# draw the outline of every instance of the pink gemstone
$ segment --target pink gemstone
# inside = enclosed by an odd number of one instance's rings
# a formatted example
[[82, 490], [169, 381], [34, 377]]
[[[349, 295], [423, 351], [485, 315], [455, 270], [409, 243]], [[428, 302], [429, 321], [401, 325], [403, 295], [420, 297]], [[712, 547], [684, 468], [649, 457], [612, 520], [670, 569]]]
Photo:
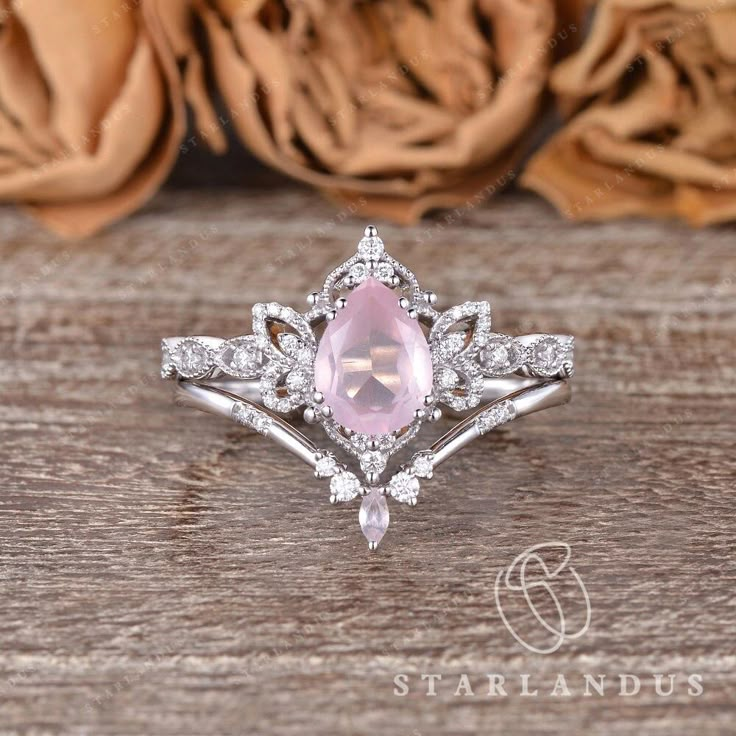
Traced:
[[387, 530], [389, 523], [389, 511], [386, 498], [377, 489], [372, 489], [367, 495], [363, 497], [359, 513], [359, 522], [364, 535], [369, 542], [373, 542], [377, 545], [381, 540]]
[[320, 341], [315, 364], [315, 387], [324, 395], [326, 404], [332, 408], [334, 419], [340, 424], [356, 432], [374, 435], [392, 432], [410, 424], [416, 410], [423, 407], [423, 400], [432, 390], [432, 366], [428, 343], [418, 321], [411, 319], [399, 305], [397, 293], [372, 278], [368, 278], [349, 295], [346, 306], [327, 327]]

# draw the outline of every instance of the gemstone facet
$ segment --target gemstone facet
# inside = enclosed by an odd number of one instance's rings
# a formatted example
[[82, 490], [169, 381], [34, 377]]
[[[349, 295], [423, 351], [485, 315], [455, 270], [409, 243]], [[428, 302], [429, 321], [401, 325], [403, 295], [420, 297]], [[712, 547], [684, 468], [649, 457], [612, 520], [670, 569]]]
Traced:
[[192, 378], [201, 376], [208, 370], [210, 363], [210, 358], [209, 351], [201, 344], [195, 340], [191, 339], [185, 339], [177, 346], [172, 356], [172, 360], [181, 375], [188, 378]]
[[363, 498], [359, 513], [359, 521], [362, 531], [368, 542], [377, 545], [383, 537], [389, 525], [389, 511], [386, 497], [382, 495], [378, 489], [373, 489]]
[[361, 487], [360, 482], [354, 474], [348, 471], [341, 471], [332, 476], [330, 486], [331, 493], [338, 502], [346, 502], [351, 500], [359, 495]]
[[565, 359], [565, 350], [559, 341], [550, 335], [539, 339], [531, 348], [531, 363], [533, 368], [540, 374], [546, 376], [552, 376], [560, 370]]
[[416, 410], [423, 407], [423, 398], [432, 391], [432, 365], [428, 343], [417, 320], [413, 320], [399, 305], [396, 293], [370, 276], [349, 295], [346, 305], [328, 325], [320, 341], [315, 364], [315, 387], [324, 395], [326, 404], [331, 407], [335, 421], [353, 431], [374, 435], [390, 433], [411, 424]]
[[391, 496], [401, 503], [412, 503], [417, 498], [420, 488], [420, 483], [416, 477], [405, 471], [402, 471], [395, 474], [389, 482], [388, 489]]
[[504, 335], [493, 335], [480, 354], [481, 363], [486, 373], [490, 375], [504, 375], [518, 370], [524, 362], [524, 351], [522, 345], [512, 338]]

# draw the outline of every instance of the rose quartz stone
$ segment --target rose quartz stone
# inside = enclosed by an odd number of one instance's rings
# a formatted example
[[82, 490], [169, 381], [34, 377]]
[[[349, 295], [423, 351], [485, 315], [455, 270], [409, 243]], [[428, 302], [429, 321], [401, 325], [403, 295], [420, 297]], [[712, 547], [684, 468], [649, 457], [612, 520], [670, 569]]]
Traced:
[[374, 488], [368, 494], [363, 497], [359, 513], [359, 522], [364, 535], [369, 542], [379, 543], [383, 537], [389, 525], [390, 515], [387, 500], [378, 490]]
[[355, 432], [375, 435], [393, 432], [411, 423], [416, 410], [423, 407], [423, 398], [432, 391], [432, 365], [428, 343], [417, 320], [411, 319], [399, 305], [397, 293], [372, 278], [368, 278], [348, 296], [346, 305], [328, 325], [320, 341], [315, 364], [315, 388], [324, 394], [325, 404], [332, 408], [334, 420]]

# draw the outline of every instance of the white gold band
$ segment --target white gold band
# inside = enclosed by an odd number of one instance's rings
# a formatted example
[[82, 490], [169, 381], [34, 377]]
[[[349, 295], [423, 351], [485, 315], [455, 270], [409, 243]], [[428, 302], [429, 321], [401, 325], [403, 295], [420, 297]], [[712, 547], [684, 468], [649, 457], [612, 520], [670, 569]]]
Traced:
[[[435, 468], [473, 440], [518, 417], [568, 402], [570, 394], [569, 380], [574, 372], [574, 338], [566, 335], [536, 333], [517, 337], [491, 332], [491, 307], [487, 301], [469, 301], [438, 312], [435, 293], [422, 290], [413, 272], [387, 254], [374, 228], [368, 227], [355, 255], [328, 274], [320, 290], [308, 295], [309, 309], [303, 313], [274, 302], [253, 305], [252, 334], [226, 339], [208, 336], [173, 336], [162, 341], [162, 377], [177, 380], [176, 403], [230, 418], [268, 437], [312, 467], [319, 478], [330, 478], [330, 502], [346, 502], [363, 495], [359, 522], [373, 549], [389, 525], [386, 496], [411, 506], [417, 503], [421, 480], [431, 478]], [[456, 425], [425, 450], [414, 453], [410, 462], [384, 475], [391, 458], [416, 438], [425, 422], [437, 422], [444, 413], [460, 418]], [[320, 448], [289, 422], [298, 411], [309, 424], [320, 424], [333, 444], [359, 461], [362, 481], [329, 451]]]
[[[178, 405], [229, 418], [267, 436], [315, 469], [319, 460], [327, 454], [295, 428], [262, 405], [258, 381], [231, 379], [195, 380], [183, 379], [177, 382], [175, 401]], [[465, 418], [430, 446], [429, 451], [433, 454], [432, 469], [447, 460], [472, 441], [501, 425], [538, 411], [567, 403], [571, 396], [569, 381], [562, 379], [553, 380], [530, 377], [513, 376], [499, 379], [486, 379], [484, 398], [488, 402]], [[242, 409], [251, 410], [243, 415]]]

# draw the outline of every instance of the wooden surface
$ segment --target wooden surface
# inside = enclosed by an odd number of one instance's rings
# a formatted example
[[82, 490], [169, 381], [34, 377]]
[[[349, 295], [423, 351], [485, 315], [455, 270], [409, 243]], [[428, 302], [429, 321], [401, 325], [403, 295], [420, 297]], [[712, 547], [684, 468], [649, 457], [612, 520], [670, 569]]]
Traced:
[[[263, 439], [213, 417], [171, 406], [171, 386], [157, 380], [159, 337], [175, 334], [241, 334], [248, 331], [252, 303], [272, 299], [295, 305], [353, 248], [364, 221], [336, 221], [333, 208], [309, 192], [163, 193], [148, 209], [99, 237], [80, 243], [60, 243], [11, 209], [0, 211], [0, 533], [0, 734], [473, 734], [723, 734], [736, 732], [735, 618], [736, 229], [693, 232], [679, 226], [636, 222], [570, 227], [533, 197], [507, 196], [446, 222], [441, 216], [416, 229], [380, 228], [392, 254], [408, 262], [445, 307], [472, 297], [490, 297], [499, 331], [565, 331], [577, 336], [578, 371], [572, 405], [529, 417], [477, 442], [426, 483], [417, 509], [391, 507], [392, 523], [378, 553], [369, 555], [357, 524], [357, 504], [333, 509], [323, 483]], [[593, 604], [590, 631], [546, 657], [525, 650], [504, 627], [494, 602], [495, 575], [528, 546], [557, 540], [567, 542]], [[636, 696], [584, 697], [580, 683], [584, 674], [639, 674], [643, 690]], [[506, 698], [487, 698], [486, 674], [529, 675], [539, 697], [520, 697], [518, 680]], [[653, 673], [678, 674], [674, 696], [658, 698], [651, 683]], [[420, 673], [443, 673], [437, 696], [428, 698]], [[703, 695], [689, 696], [684, 678], [693, 672], [703, 675]], [[468, 674], [477, 696], [454, 696], [461, 673]], [[549, 696], [559, 672], [565, 674], [572, 696]], [[394, 695], [394, 676], [409, 674], [409, 695]]]

